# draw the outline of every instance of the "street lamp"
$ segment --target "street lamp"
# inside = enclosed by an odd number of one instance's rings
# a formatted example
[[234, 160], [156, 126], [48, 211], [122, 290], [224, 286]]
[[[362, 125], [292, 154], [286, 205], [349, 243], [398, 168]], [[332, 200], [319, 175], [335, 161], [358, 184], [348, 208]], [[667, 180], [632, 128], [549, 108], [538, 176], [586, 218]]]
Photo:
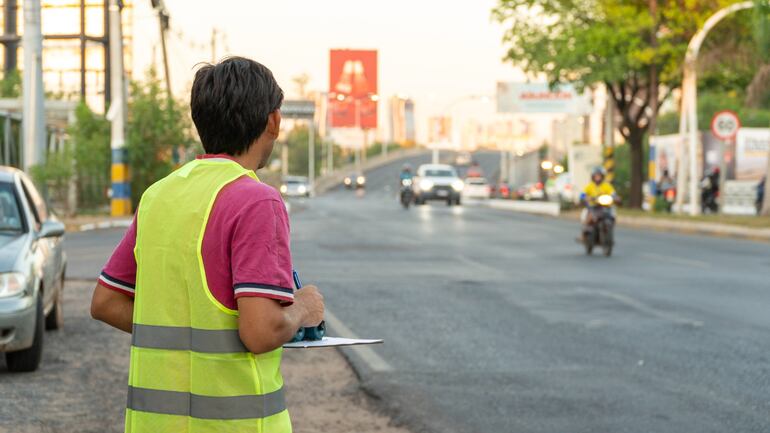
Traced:
[[545, 160], [541, 162], [541, 168], [546, 171], [549, 171], [553, 169], [554, 167], [553, 161]]

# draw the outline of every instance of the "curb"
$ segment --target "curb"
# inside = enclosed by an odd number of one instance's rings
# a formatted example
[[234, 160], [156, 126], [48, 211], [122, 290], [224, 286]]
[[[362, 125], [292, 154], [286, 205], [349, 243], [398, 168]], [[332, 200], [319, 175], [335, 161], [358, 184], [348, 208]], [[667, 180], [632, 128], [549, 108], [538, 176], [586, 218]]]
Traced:
[[69, 224], [66, 225], [69, 232], [79, 232], [90, 231], [99, 229], [120, 228], [127, 228], [131, 225], [132, 219], [122, 219], [118, 220], [112, 220], [100, 221], [93, 223], [89, 223], [77, 225]]
[[649, 229], [657, 231], [687, 234], [707, 235], [715, 237], [739, 239], [766, 242], [770, 242], [770, 229], [751, 229], [743, 227], [722, 224], [680, 221], [662, 221], [639, 218], [619, 216], [618, 221], [620, 226], [641, 229]]

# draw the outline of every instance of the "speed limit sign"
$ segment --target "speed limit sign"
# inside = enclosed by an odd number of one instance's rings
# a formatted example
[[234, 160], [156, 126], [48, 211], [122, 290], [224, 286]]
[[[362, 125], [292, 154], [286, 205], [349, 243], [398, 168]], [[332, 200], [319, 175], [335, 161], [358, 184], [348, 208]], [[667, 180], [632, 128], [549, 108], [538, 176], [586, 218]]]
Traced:
[[736, 136], [738, 131], [741, 126], [739, 118], [735, 112], [728, 110], [724, 110], [715, 114], [711, 123], [711, 131], [715, 137], [721, 140], [731, 140]]

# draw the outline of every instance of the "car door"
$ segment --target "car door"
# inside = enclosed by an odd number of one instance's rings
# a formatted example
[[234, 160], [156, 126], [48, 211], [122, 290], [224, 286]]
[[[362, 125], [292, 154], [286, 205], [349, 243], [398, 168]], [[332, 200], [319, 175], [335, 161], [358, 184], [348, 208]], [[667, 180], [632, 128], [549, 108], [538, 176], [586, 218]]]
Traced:
[[[46, 311], [54, 302], [59, 281], [58, 282], [59, 269], [61, 266], [61, 238], [52, 237], [37, 239], [33, 242], [33, 246], [38, 257], [41, 273], [40, 277], [43, 283], [44, 291], [44, 304]], [[33, 228], [35, 233], [39, 232], [43, 222], [47, 221], [50, 218], [48, 210], [44, 200], [30, 180], [25, 175], [20, 175], [21, 184], [27, 202], [33, 215]]]

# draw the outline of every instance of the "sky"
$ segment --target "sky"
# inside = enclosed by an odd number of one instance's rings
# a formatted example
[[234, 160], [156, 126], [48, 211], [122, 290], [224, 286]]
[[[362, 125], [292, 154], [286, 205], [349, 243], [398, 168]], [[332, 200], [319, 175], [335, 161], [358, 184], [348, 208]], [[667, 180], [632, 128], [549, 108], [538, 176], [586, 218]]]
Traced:
[[[218, 31], [216, 56], [240, 55], [252, 58], [268, 66], [289, 98], [297, 91], [291, 79], [303, 73], [310, 77], [309, 90], [326, 91], [328, 86], [329, 50], [333, 48], [379, 49], [380, 93], [384, 99], [396, 94], [407, 95], [415, 100], [419, 138], [424, 138], [428, 117], [442, 114], [467, 95], [493, 95], [496, 82], [523, 79], [522, 73], [501, 60], [505, 52], [502, 41], [503, 27], [492, 22], [490, 12], [497, 0], [274, 0], [269, 2], [260, 0], [165, 0], [172, 26], [168, 53], [171, 66], [171, 77], [176, 94], [187, 98], [196, 63], [211, 60], [211, 40], [213, 27]], [[134, 32], [134, 68], [139, 72], [160, 59], [157, 19], [149, 7], [149, 1], [135, 1]], [[381, 114], [380, 129], [387, 129], [387, 124]], [[387, 103], [380, 103], [381, 113], [387, 109]]]

